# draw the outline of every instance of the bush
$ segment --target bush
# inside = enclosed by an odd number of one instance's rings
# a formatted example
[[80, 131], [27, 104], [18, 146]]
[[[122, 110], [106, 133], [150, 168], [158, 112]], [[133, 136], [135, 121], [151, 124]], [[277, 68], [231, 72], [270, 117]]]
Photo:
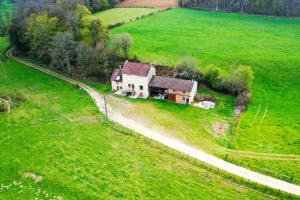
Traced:
[[224, 84], [224, 88], [229, 91], [235, 94], [239, 94], [244, 92], [245, 91], [250, 90], [250, 88], [252, 84], [254, 78], [253, 73], [250, 67], [251, 66], [247, 66], [241, 65], [243, 66], [239, 66], [236, 70], [233, 70], [229, 75], [225, 77]]
[[221, 68], [215, 67], [210, 67], [204, 72], [203, 77], [204, 82], [212, 88], [217, 89], [222, 89], [222, 77], [224, 73]]
[[177, 78], [193, 80], [199, 81], [201, 78], [201, 76], [199, 72], [196, 68], [197, 66], [197, 62], [195, 58], [191, 57], [184, 57], [176, 66], [176, 71], [173, 76]]
[[206, 94], [196, 94], [195, 96], [195, 100], [199, 102], [206, 101], [210, 101], [216, 103], [216, 98], [212, 96], [210, 96]]
[[204, 82], [212, 88], [214, 89], [221, 90], [234, 95], [238, 95], [244, 92], [245, 91], [249, 91], [252, 84], [254, 78], [253, 73], [250, 66], [249, 66], [242, 65], [237, 68], [227, 73], [225, 72], [221, 69], [217, 67], [211, 67], [207, 70], [204, 73], [203, 78]]
[[8, 112], [9, 110], [9, 104], [7, 102], [3, 101], [2, 102], [0, 98], [0, 112]]

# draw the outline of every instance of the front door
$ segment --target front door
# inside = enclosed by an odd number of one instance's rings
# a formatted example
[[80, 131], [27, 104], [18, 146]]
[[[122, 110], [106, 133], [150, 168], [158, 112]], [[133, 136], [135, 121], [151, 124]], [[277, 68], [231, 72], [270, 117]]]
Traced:
[[176, 94], [168, 94], [168, 100], [171, 101], [176, 102]]
[[189, 104], [189, 98], [186, 98], [186, 104]]

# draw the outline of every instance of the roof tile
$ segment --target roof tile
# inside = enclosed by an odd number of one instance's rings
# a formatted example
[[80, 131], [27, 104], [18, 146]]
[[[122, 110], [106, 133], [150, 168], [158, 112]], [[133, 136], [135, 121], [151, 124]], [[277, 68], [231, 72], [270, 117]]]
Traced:
[[165, 77], [157, 76], [153, 76], [149, 84], [150, 87], [155, 87], [167, 89], [175, 89], [177, 90], [191, 92], [194, 84], [194, 82], [190, 80], [186, 80], [174, 78]]
[[146, 64], [134, 62], [128, 62], [126, 61], [124, 65], [123, 72], [123, 74], [133, 75], [140, 76], [147, 76], [149, 72], [152, 65], [150, 64]]

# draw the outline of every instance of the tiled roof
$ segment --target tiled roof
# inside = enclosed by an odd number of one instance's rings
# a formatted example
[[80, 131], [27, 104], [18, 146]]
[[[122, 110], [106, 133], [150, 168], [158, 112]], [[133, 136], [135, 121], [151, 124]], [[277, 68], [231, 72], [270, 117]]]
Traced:
[[113, 81], [121, 82], [122, 80], [122, 70], [118, 68], [114, 69], [114, 70], [112, 74], [111, 79]]
[[124, 65], [123, 72], [123, 74], [133, 75], [140, 76], [147, 76], [151, 67], [151, 64], [147, 64], [132, 62], [128, 62], [126, 61]]
[[193, 81], [180, 79], [174, 78], [165, 77], [157, 76], [153, 76], [149, 84], [150, 87], [154, 87], [168, 89], [174, 89], [182, 91], [191, 92], [193, 87], [194, 83]]

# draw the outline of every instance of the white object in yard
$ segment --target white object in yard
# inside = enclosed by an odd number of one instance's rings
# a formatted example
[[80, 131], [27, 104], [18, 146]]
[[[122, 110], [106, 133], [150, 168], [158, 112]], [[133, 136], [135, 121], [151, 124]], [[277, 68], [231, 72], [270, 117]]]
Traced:
[[160, 94], [156, 96], [154, 96], [154, 99], [164, 100], [165, 98], [165, 96], [161, 94]]
[[115, 94], [123, 96], [126, 96], [126, 94], [125, 94], [121, 91], [116, 91]]
[[208, 109], [206, 110], [210, 109], [214, 109], [215, 107], [215, 103], [210, 101], [201, 101], [203, 102], [196, 103], [193, 105], [204, 109]]
[[138, 95], [137, 94], [129, 96], [129, 98], [136, 99], [138, 98]]

